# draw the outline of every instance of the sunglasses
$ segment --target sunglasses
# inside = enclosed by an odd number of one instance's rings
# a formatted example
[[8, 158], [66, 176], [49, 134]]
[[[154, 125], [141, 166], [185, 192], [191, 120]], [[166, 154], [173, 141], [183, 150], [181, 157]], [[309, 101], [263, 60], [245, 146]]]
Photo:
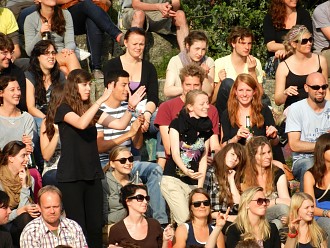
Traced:
[[202, 203], [204, 206], [210, 206], [210, 201], [209, 200], [205, 200], [203, 201], [198, 201], [192, 202], [192, 205], [196, 208], [200, 207]]
[[270, 201], [269, 199], [265, 198], [259, 198], [256, 200], [250, 200], [252, 201], [256, 201], [259, 206], [263, 205], [263, 203], [266, 203], [264, 204], [269, 205]]
[[122, 164], [125, 164], [126, 162], [127, 161], [131, 163], [134, 161], [134, 157], [132, 156], [131, 156], [127, 158], [122, 158], [114, 160], [112, 161], [118, 161]]
[[327, 84], [321, 85], [323, 86], [317, 85], [310, 85], [306, 84], [306, 85], [314, 90], [320, 90], [318, 89], [322, 88], [322, 90], [326, 90], [327, 89], [329, 85]]
[[139, 202], [143, 202], [144, 200], [144, 199], [148, 202], [150, 201], [150, 197], [149, 195], [145, 196], [140, 194], [126, 198], [129, 199], [135, 199]]
[[[302, 45], [306, 45], [308, 42], [313, 43], [314, 42], [314, 38], [312, 37], [308, 38], [303, 38], [300, 42], [301, 46]], [[295, 42], [299, 42], [298, 40]]]

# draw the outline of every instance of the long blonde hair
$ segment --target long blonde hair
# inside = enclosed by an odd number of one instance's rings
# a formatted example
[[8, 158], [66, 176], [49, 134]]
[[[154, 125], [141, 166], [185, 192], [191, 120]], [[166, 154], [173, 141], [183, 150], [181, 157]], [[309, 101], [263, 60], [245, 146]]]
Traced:
[[[326, 235], [324, 232], [316, 222], [313, 217], [313, 219], [309, 222], [307, 223], [308, 227], [308, 234], [310, 237], [310, 243], [312, 247], [321, 248], [322, 246], [322, 242], [327, 239]], [[308, 194], [303, 192], [298, 192], [300, 193], [295, 193], [292, 197], [291, 201], [289, 218], [289, 222], [291, 221], [290, 217], [294, 219], [298, 219], [298, 213], [299, 209], [305, 200], [309, 200], [314, 203], [313, 197]]]
[[[251, 187], [243, 192], [241, 196], [238, 213], [236, 220], [234, 222], [237, 226], [241, 233], [241, 239], [244, 240], [252, 239], [255, 240], [255, 236], [252, 225], [251, 225], [248, 214], [249, 209], [248, 205], [252, 200], [254, 196], [258, 191], [263, 192], [263, 188], [261, 187]], [[261, 216], [263, 217], [260, 217], [259, 227], [259, 231], [261, 235], [262, 240], [264, 241], [270, 238], [270, 230], [271, 232], [270, 226], [265, 216]]]

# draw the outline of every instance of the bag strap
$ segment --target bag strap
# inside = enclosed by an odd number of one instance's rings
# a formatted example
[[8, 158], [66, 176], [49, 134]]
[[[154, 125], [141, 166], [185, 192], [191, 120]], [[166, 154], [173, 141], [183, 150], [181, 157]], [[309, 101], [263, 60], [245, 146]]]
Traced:
[[322, 196], [317, 199], [318, 201], [324, 197], [329, 190], [330, 188], [330, 184], [329, 182], [327, 189], [326, 188], [325, 192], [321, 195]]

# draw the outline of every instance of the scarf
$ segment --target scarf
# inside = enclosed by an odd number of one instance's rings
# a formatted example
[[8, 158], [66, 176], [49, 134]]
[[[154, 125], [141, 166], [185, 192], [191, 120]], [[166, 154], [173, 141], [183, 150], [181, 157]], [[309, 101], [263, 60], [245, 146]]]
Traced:
[[207, 56], [205, 56], [198, 62], [192, 61], [190, 57], [188, 55], [186, 51], [183, 51], [178, 54], [178, 55], [180, 59], [183, 66], [183, 67], [191, 63], [197, 64], [199, 66], [205, 62], [207, 58]]
[[[22, 188], [22, 183], [21, 185], [20, 179], [18, 175], [14, 176], [9, 169], [7, 165], [1, 165], [0, 168], [0, 180], [3, 190], [8, 194], [10, 199], [9, 204], [10, 209], [14, 209], [18, 206], [20, 199], [20, 192]], [[27, 169], [27, 176], [28, 180], [27, 185], [31, 186], [31, 181], [29, 172]]]
[[179, 119], [178, 125], [179, 129], [178, 131], [180, 136], [180, 140], [183, 141], [188, 144], [194, 144], [198, 137], [203, 137], [205, 141], [210, 138], [213, 134], [212, 130], [213, 126], [211, 120], [207, 117], [202, 117], [198, 119], [189, 115], [183, 107], [178, 116], [178, 121]]

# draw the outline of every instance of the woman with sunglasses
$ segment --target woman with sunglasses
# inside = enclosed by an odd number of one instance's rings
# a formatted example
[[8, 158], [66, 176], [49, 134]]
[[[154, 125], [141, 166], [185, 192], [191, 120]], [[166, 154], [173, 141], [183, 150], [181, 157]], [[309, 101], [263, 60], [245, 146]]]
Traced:
[[228, 216], [229, 208], [227, 210], [226, 214], [222, 214], [219, 212], [217, 212], [216, 221], [216, 225], [214, 226], [211, 225], [212, 219], [211, 214], [210, 201], [210, 197], [204, 189], [200, 188], [195, 188], [189, 195], [189, 201], [190, 217], [188, 222], [182, 224], [176, 229], [174, 243], [173, 248], [198, 247], [209, 247], [213, 248], [216, 247], [220, 248], [225, 247], [224, 241], [224, 237], [221, 231], [226, 222]]
[[[109, 154], [109, 162], [103, 169], [105, 175], [105, 179], [102, 179], [103, 193], [103, 213], [104, 223], [109, 224], [113, 224], [118, 222], [123, 219], [127, 216], [126, 210], [120, 200], [120, 189], [124, 186], [132, 182], [133, 178], [132, 171], [134, 157], [131, 153], [129, 148], [122, 146], [117, 146], [112, 148]], [[142, 182], [139, 177], [138, 179], [134, 178], [134, 181], [139, 180], [137, 181]]]
[[54, 43], [58, 52], [54, 55], [50, 53], [49, 60], [55, 56], [60, 68], [66, 76], [72, 69], [82, 68], [75, 53], [76, 45], [74, 39], [74, 35], [72, 18], [70, 12], [67, 10], [63, 10], [57, 5], [56, 0], [39, 0], [36, 11], [26, 17], [24, 24], [25, 49], [28, 55], [30, 56], [33, 49], [37, 42], [43, 39], [51, 39]]
[[146, 40], [146, 33], [142, 28], [132, 27], [125, 32], [124, 40], [124, 44], [126, 48], [126, 53], [116, 58], [114, 58], [107, 62], [104, 68], [104, 74], [109, 73], [113, 70], [126, 70], [129, 74], [129, 86], [132, 94], [141, 86], [145, 86], [146, 90], [146, 98], [140, 103], [138, 107], [144, 113], [145, 120], [141, 128], [143, 132], [148, 131], [150, 125], [151, 117], [157, 108], [159, 100], [158, 97], [158, 79], [156, 70], [153, 64], [152, 64], [146, 60], [142, 59]]
[[[303, 99], [307, 98], [307, 93], [304, 89], [304, 84], [305, 86], [307, 76], [313, 72], [321, 72], [327, 80], [328, 76], [328, 69], [326, 60], [323, 56], [312, 53], [313, 39], [312, 35], [306, 27], [302, 25], [295, 25], [286, 35], [283, 43], [287, 52], [287, 57], [284, 61], [280, 63], [276, 72], [275, 91], [275, 102], [278, 106], [284, 104], [284, 110], [293, 103]], [[329, 92], [327, 90], [327, 96], [329, 96]]]
[[122, 220], [111, 227], [109, 238], [109, 248], [114, 247], [125, 247], [125, 242], [136, 245], [136, 247], [151, 247], [168, 248], [168, 241], [173, 239], [174, 231], [170, 224], [162, 232], [161, 226], [157, 220], [153, 219], [146, 219], [144, 216], [147, 210], [150, 197], [147, 193], [147, 189], [145, 185], [128, 184], [121, 188], [121, 202], [128, 213], [127, 217]]
[[321, 228], [327, 233], [328, 239], [328, 247], [330, 247], [330, 239], [329, 241], [330, 233], [330, 190], [329, 192], [330, 186], [330, 133], [325, 133], [320, 136], [317, 140], [315, 145], [314, 154], [314, 163], [313, 167], [306, 172], [304, 176], [304, 192], [312, 196], [314, 205], [314, 214], [316, 221]]
[[264, 191], [262, 187], [251, 187], [242, 193], [238, 211], [238, 214], [236, 219], [232, 225], [228, 227], [226, 234], [226, 247], [236, 247], [239, 241], [244, 240], [254, 240], [258, 243], [260, 247], [271, 248], [280, 248], [281, 246], [280, 238], [278, 230], [275, 224], [269, 223], [265, 216], [267, 207], [271, 201], [265, 197]]
[[316, 222], [313, 217], [315, 208], [314, 207], [314, 201], [313, 197], [308, 194], [302, 192], [298, 192], [293, 195], [291, 201], [289, 223], [289, 231], [287, 240], [284, 248], [306, 247], [310, 248], [314, 247], [319, 248], [327, 248], [327, 235]]
[[27, 168], [27, 164], [29, 159], [29, 155], [27, 151], [26, 146], [23, 142], [14, 140], [4, 146], [0, 153], [0, 190], [4, 191], [8, 194], [10, 199], [9, 204], [11, 211], [8, 224], [4, 226], [11, 234], [15, 247], [19, 247], [19, 243], [20, 235], [26, 224], [34, 218], [39, 217], [39, 212], [37, 206], [33, 202], [31, 195], [33, 198], [33, 191], [32, 191], [34, 182]]
[[212, 123], [208, 116], [209, 103], [207, 93], [200, 90], [192, 90], [187, 93], [185, 103], [177, 118], [172, 121], [169, 127], [171, 157], [167, 159], [161, 183], [161, 191], [170, 208], [176, 223], [180, 224], [186, 222], [189, 217], [189, 208], [187, 199], [191, 190], [197, 187], [202, 187], [204, 180], [207, 167], [207, 158], [209, 143], [209, 138], [213, 135], [212, 127]]
[[[112, 91], [113, 85], [111, 85], [106, 89], [101, 97], [92, 105], [90, 101], [90, 88], [92, 76], [86, 71], [81, 69], [77, 69], [70, 72], [64, 87], [63, 99], [60, 105], [55, 111], [54, 123], [58, 124], [61, 146], [61, 155], [58, 163], [57, 172], [57, 176], [58, 186], [63, 195], [63, 203], [67, 217], [76, 221], [82, 228], [86, 236], [89, 247], [102, 247], [102, 215], [103, 197], [101, 180], [104, 176], [100, 163], [97, 146], [97, 131], [95, 125], [97, 123], [104, 126], [120, 130], [126, 128], [132, 116], [128, 109], [119, 120], [99, 110], [100, 105], [107, 100]], [[144, 95], [144, 89], [138, 89], [134, 95], [130, 95], [129, 100], [129, 104], [134, 109]]]
[[52, 88], [57, 85], [65, 83], [65, 76], [59, 69], [58, 64], [55, 58], [57, 52], [54, 43], [50, 40], [40, 40], [34, 47], [31, 53], [30, 60], [30, 66], [27, 72], [25, 72], [26, 79], [27, 103], [28, 110], [31, 115], [35, 117], [43, 119], [46, 114]]
[[241, 174], [247, 159], [246, 152], [243, 146], [238, 143], [230, 143], [221, 149], [214, 157], [212, 165], [208, 167], [203, 187], [211, 197], [211, 202], [212, 218], [216, 219], [219, 212], [225, 213], [229, 206], [230, 210], [228, 216], [226, 225], [228, 225], [236, 219], [240, 198], [240, 190]]
[[290, 201], [290, 197], [288, 189], [288, 184], [286, 176], [283, 170], [281, 169], [278, 161], [273, 161], [273, 157], [270, 143], [266, 137], [260, 136], [256, 136], [251, 138], [245, 146], [247, 155], [249, 158], [242, 172], [243, 177], [241, 186], [242, 192], [249, 188], [258, 186], [263, 188], [263, 194], [270, 200], [266, 213], [266, 218], [271, 222], [275, 224], [279, 230], [286, 225], [289, 211]]

